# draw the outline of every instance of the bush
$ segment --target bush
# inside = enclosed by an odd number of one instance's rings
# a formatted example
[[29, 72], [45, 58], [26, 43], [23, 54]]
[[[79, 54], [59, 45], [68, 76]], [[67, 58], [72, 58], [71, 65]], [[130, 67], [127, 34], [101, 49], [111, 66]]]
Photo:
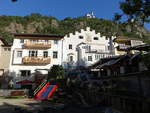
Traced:
[[64, 71], [65, 71], [63, 67], [60, 65], [53, 65], [50, 70], [48, 75], [48, 79], [63, 79], [64, 77]]

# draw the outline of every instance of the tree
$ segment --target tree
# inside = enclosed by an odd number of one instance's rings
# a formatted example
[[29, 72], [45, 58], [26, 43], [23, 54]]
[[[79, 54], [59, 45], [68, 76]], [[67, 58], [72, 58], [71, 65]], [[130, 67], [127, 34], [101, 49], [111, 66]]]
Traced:
[[65, 72], [63, 67], [60, 65], [53, 65], [50, 70], [48, 75], [48, 79], [59, 79], [64, 77], [64, 72]]
[[148, 0], [125, 0], [125, 1], [120, 3], [120, 8], [123, 12], [126, 16], [127, 15], [129, 20], [135, 20], [139, 21], [143, 26], [144, 24], [144, 22], [150, 22], [150, 1]]
[[117, 22], [120, 23], [120, 21], [121, 17], [123, 16], [117, 13], [114, 14], [114, 19], [113, 19], [117, 24]]

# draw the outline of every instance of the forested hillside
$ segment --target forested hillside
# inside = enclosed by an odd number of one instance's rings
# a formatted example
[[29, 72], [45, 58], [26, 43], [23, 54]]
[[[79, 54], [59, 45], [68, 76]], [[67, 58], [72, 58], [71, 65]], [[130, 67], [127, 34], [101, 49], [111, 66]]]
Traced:
[[18, 16], [0, 16], [0, 33], [3, 37], [7, 38], [8, 41], [11, 42], [13, 37], [12, 33], [42, 33], [59, 34], [63, 35], [76, 31], [76, 30], [79, 31], [79, 30], [88, 26], [95, 30], [103, 35], [108, 36], [108, 37], [112, 35], [122, 35], [126, 36], [133, 37], [141, 38], [147, 41], [149, 40], [148, 37], [150, 38], [150, 31], [147, 30], [141, 25], [137, 22], [136, 21], [132, 22], [116, 22], [112, 20], [108, 20], [99, 18], [91, 18], [83, 17], [71, 18], [69, 17], [62, 20], [58, 20], [57, 18], [48, 16], [43, 16], [39, 14], [35, 14], [35, 13], [30, 15], [22, 17]]

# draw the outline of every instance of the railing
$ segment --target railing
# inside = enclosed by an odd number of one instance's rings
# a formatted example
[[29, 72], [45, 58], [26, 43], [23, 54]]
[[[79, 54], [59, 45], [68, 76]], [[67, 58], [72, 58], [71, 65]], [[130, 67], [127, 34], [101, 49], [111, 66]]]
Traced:
[[51, 43], [49, 42], [32, 42], [28, 41], [24, 43], [23, 47], [26, 48], [51, 48]]
[[91, 53], [109, 53], [111, 51], [106, 50], [96, 49], [92, 49], [88, 50], [88, 49], [84, 52]]
[[18, 77], [15, 77], [15, 80], [16, 82], [24, 80], [34, 81], [34, 76], [30, 75], [31, 76], [24, 76], [18, 75]]
[[46, 80], [42, 82], [34, 91], [34, 95], [35, 95], [39, 92], [42, 87], [44, 87], [47, 82]]
[[132, 46], [128, 45], [121, 45], [121, 43], [118, 47], [118, 49], [122, 50], [126, 50], [128, 48]]
[[41, 57], [27, 57], [29, 56], [25, 57], [22, 59], [22, 62], [25, 64], [49, 64], [51, 60], [50, 57], [45, 57], [47, 58]]

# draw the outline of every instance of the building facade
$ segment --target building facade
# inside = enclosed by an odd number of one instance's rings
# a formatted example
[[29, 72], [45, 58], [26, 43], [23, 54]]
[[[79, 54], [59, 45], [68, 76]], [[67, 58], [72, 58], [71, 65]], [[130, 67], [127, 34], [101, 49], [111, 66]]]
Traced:
[[[127, 53], [127, 49], [131, 47], [134, 47], [135, 46], [144, 44], [143, 41], [136, 38], [131, 38], [123, 36], [120, 36], [118, 37], [113, 40], [115, 48], [115, 55], [123, 55]], [[135, 50], [131, 50], [130, 53], [134, 54], [134, 53], [138, 52]]]
[[63, 49], [62, 53], [63, 59], [62, 65], [66, 68], [76, 67], [77, 66], [89, 66], [94, 63], [98, 61], [102, 58], [114, 56], [114, 51], [112, 39], [116, 38], [114, 37], [108, 38], [104, 36], [100, 36], [102, 35], [100, 33], [96, 33], [95, 30], [91, 30], [88, 26], [86, 29], [81, 29], [81, 31], [79, 32], [76, 31], [73, 35], [73, 33], [71, 33], [63, 38]]
[[4, 38], [0, 38], [0, 76], [2, 76], [7, 73], [8, 73], [9, 69], [10, 56], [11, 52], [11, 44], [10, 46]]
[[23, 79], [31, 80], [35, 79], [35, 74], [39, 73], [40, 74], [48, 74], [48, 70], [54, 65], [61, 65], [66, 69], [72, 69], [77, 67], [78, 66], [88, 66], [98, 61], [102, 58], [114, 56], [114, 50], [112, 41], [115, 37], [108, 38], [104, 36], [101, 36], [100, 33], [96, 33], [95, 30], [91, 30], [88, 26], [86, 29], [81, 29], [81, 31], [80, 32], [70, 33], [70, 34], [63, 37], [63, 36], [44, 34], [14, 34], [15, 38], [14, 37], [13, 45], [11, 50], [10, 67], [10, 75], [12, 75], [15, 79], [15, 83], [16, 81], [25, 80]]
[[[48, 74], [48, 70], [50, 70], [51, 66], [56, 65], [60, 65], [62, 60], [61, 54], [62, 44], [61, 46], [62, 42], [61, 43], [62, 36], [57, 35], [41, 34], [14, 34], [15, 38], [13, 42], [13, 45], [11, 50], [10, 69], [10, 75], [13, 76], [14, 80], [14, 84], [16, 81], [27, 80], [32, 80], [36, 79], [35, 76], [35, 75], [39, 75], [39, 76], [43, 75]], [[18, 86], [16, 83], [16, 88]]]
[[96, 33], [95, 30], [91, 30], [88, 26], [86, 29], [81, 29], [79, 32], [77, 31], [64, 36], [45, 34], [14, 34], [15, 37], [13, 43], [11, 50], [10, 67], [10, 75], [14, 77], [14, 82], [27, 79], [28, 80], [35, 80], [37, 75], [38, 76], [47, 75], [50, 68], [54, 65], [62, 65], [65, 69], [69, 70], [74, 69], [77, 67], [87, 67], [92, 65], [99, 61], [100, 59], [114, 57], [112, 56], [125, 54], [126, 52], [127, 47], [131, 47], [137, 45], [143, 44], [143, 42], [141, 41], [125, 38], [113, 37], [113, 36], [109, 38], [105, 36], [101, 36], [101, 34], [100, 33]]

